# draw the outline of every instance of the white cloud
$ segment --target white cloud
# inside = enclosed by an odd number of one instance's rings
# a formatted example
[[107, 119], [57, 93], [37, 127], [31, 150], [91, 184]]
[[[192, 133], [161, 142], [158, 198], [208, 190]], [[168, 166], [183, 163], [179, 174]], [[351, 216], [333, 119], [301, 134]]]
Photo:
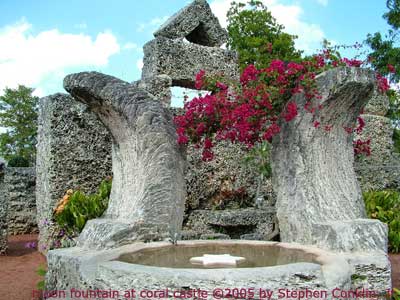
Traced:
[[35, 89], [32, 94], [33, 96], [42, 97], [46, 96], [46, 95], [42, 88], [39, 87]]
[[[31, 33], [32, 25], [23, 20], [16, 24], [0, 28], [0, 92], [6, 87], [14, 88], [19, 84], [36, 87], [42, 84], [47, 84], [46, 79], [57, 78], [64, 75], [64, 71], [68, 68], [75, 67], [103, 66], [107, 65], [110, 56], [119, 52], [120, 47], [115, 37], [112, 33], [107, 31], [99, 33], [94, 40], [89, 35], [81, 34], [71, 34], [63, 33], [56, 29], [49, 30], [40, 32], [35, 35]], [[44, 93], [44, 91], [39, 89], [38, 93]]]
[[141, 71], [143, 67], [144, 63], [143, 65], [143, 59], [138, 59], [140, 60], [137, 60], [136, 64], [137, 68]]
[[[286, 5], [279, 3], [279, 0], [262, 0], [264, 4], [279, 23], [285, 26], [285, 32], [298, 36], [296, 43], [297, 48], [303, 50], [308, 54], [310, 54], [321, 47], [321, 43], [325, 35], [319, 25], [306, 22], [301, 19], [303, 12], [302, 7], [296, 4], [290, 5]], [[223, 27], [227, 27], [226, 14], [230, 6], [231, 0], [213, 0], [210, 5], [214, 13], [218, 18]], [[327, 0], [317, 0], [322, 2]]]
[[317, 0], [317, 2], [323, 6], [327, 6], [328, 4], [328, 0]]

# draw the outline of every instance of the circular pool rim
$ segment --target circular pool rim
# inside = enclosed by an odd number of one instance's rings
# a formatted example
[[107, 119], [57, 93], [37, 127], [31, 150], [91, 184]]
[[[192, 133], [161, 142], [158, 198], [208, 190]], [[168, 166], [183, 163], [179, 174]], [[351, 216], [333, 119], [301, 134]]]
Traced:
[[346, 259], [338, 253], [335, 253], [311, 246], [307, 246], [295, 243], [288, 243], [246, 240], [186, 240], [184, 241], [178, 241], [178, 245], [189, 246], [217, 244], [220, 245], [259, 245], [270, 246], [303, 251], [308, 254], [314, 255], [315, 259], [315, 263], [303, 262], [286, 264], [282, 265], [247, 268], [224, 268], [210, 269], [188, 268], [175, 268], [150, 266], [118, 261], [118, 257], [123, 254], [132, 253], [146, 249], [168, 247], [172, 244], [168, 242], [135, 243], [118, 248], [118, 254], [113, 256], [113, 258], [100, 264], [103, 271], [120, 272], [135, 277], [139, 274], [161, 279], [176, 277], [178, 274], [189, 280], [213, 280], [217, 281], [229, 277], [236, 281], [245, 281], [256, 276], [261, 276], [273, 279], [286, 274], [304, 274], [308, 272], [317, 274], [322, 273], [321, 277], [327, 286], [340, 286], [349, 281], [351, 274], [351, 269]]

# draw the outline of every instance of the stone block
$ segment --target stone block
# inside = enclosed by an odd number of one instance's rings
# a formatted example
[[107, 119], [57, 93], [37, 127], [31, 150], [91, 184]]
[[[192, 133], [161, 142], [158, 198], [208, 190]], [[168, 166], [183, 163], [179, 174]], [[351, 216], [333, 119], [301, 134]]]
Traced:
[[369, 101], [368, 102], [363, 111], [364, 114], [374, 115], [381, 116], [385, 116], [388, 110], [389, 106], [389, 98], [384, 94], [383, 94], [377, 90], [376, 90]]
[[369, 165], [382, 165], [393, 159], [393, 128], [391, 122], [391, 120], [385, 117], [381, 116], [367, 114], [363, 114], [362, 117], [365, 122], [365, 126], [361, 134], [356, 135], [355, 139], [360, 139], [364, 141], [370, 139], [371, 155], [366, 157], [364, 156], [356, 160], [358, 162], [368, 162]]
[[365, 126], [361, 134], [357, 134], [354, 139], [370, 140], [371, 155], [367, 156], [364, 155], [356, 157], [354, 166], [362, 189], [364, 191], [372, 190], [395, 189], [400, 189], [400, 157], [394, 153], [393, 136], [393, 128], [390, 119], [380, 115], [364, 114], [362, 116], [365, 122]]
[[275, 212], [273, 208], [265, 209], [245, 208], [247, 209], [223, 210], [194, 210], [190, 213], [186, 222], [184, 225], [185, 234], [194, 237], [205, 236], [216, 234], [222, 234], [225, 236], [235, 239], [245, 239], [251, 235], [251, 239], [255, 239], [266, 240], [269, 235], [275, 230]]
[[144, 89], [154, 96], [157, 99], [166, 107], [170, 107], [171, 103], [172, 94], [171, 89], [172, 84], [172, 80], [169, 76], [165, 75], [159, 75], [154, 77], [146, 79], [146, 81], [140, 80], [132, 83], [133, 86]]
[[313, 225], [312, 232], [312, 243], [322, 248], [342, 252], [387, 252], [388, 243], [387, 236], [388, 226], [378, 220], [368, 219], [356, 219], [358, 220], [338, 221], [332, 221], [324, 223], [318, 223]]
[[5, 196], [8, 202], [8, 234], [12, 235], [38, 233], [35, 190], [36, 181], [35, 168], [31, 167], [32, 168], [5, 168], [4, 183], [6, 191]]
[[186, 42], [182, 40], [174, 40], [162, 37], [158, 37], [144, 45], [144, 64], [142, 72], [142, 80], [147, 81], [159, 75], [168, 75], [172, 80], [172, 86], [179, 86], [194, 89], [195, 76], [200, 70], [204, 70], [209, 75], [223, 74], [228, 79], [239, 79], [239, 72], [236, 53], [232, 51], [216, 48], [203, 46]]
[[155, 37], [164, 37], [172, 39], [185, 38], [190, 42], [206, 46], [214, 47], [218, 47], [227, 41], [228, 35], [226, 31], [221, 26], [216, 16], [212, 13], [211, 9], [206, 0], [195, 0], [168, 19], [154, 34]]
[[87, 194], [96, 192], [101, 181], [111, 174], [111, 136], [103, 125], [94, 114], [87, 110], [85, 105], [74, 100], [71, 96], [64, 94], [56, 94], [40, 99], [39, 107], [37, 159], [36, 169], [37, 181], [36, 198], [39, 228], [40, 232], [39, 249], [44, 250], [47, 246], [50, 229], [46, 221], [51, 220], [55, 205], [68, 189], [79, 189]]
[[202, 149], [197, 149], [191, 145], [187, 149], [188, 170], [186, 174], [187, 188], [187, 198], [186, 203], [188, 210], [201, 209], [236, 209], [245, 206], [256, 206], [257, 190], [262, 201], [258, 204], [261, 209], [267, 209], [275, 204], [275, 195], [272, 186], [271, 178], [261, 179], [257, 169], [254, 165], [244, 164], [244, 158], [247, 154], [245, 147], [239, 144], [235, 144], [225, 141], [221, 141], [214, 146], [215, 159], [209, 162], [203, 162], [201, 158], [201, 153]]

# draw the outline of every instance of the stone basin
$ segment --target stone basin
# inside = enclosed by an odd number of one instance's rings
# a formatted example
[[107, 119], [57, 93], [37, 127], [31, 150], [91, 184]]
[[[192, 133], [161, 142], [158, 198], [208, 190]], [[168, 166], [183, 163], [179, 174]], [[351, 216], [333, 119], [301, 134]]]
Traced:
[[283, 244], [257, 243], [245, 243], [231, 242], [221, 242], [199, 241], [197, 242], [181, 242], [177, 245], [167, 244], [162, 243], [157, 245], [147, 244], [130, 253], [126, 253], [117, 258], [116, 261], [144, 266], [162, 267], [164, 268], [207, 269], [201, 265], [195, 265], [190, 262], [190, 259], [197, 256], [201, 257], [206, 254], [217, 255], [229, 254], [229, 255], [246, 258], [243, 262], [238, 263], [237, 268], [250, 268], [269, 267], [294, 263], [314, 263], [318, 264], [317, 255], [313, 253], [308, 252], [303, 249], [289, 248], [283, 246]]
[[[179, 241], [177, 246], [167, 242], [136, 243], [109, 250], [100, 251], [84, 250], [77, 248], [57, 250], [49, 252], [49, 265], [60, 274], [48, 274], [48, 279], [58, 278], [63, 274], [65, 286], [60, 286], [60, 281], [54, 284], [59, 289], [67, 290], [71, 288], [107, 290], [120, 291], [121, 299], [124, 292], [133, 289], [137, 292], [144, 291], [164, 291], [164, 296], [173, 298], [174, 291], [191, 290], [200, 290], [208, 292], [208, 298], [213, 298], [213, 292], [217, 289], [243, 289], [246, 293], [251, 290], [257, 294], [261, 289], [273, 291], [277, 297], [279, 289], [321, 291], [328, 291], [328, 300], [333, 289], [349, 290], [351, 286], [351, 268], [343, 256], [313, 247], [275, 242], [232, 240], [206, 241]], [[246, 261], [235, 268], [226, 268], [208, 269], [198, 265], [190, 265], [189, 259], [193, 256], [201, 256], [205, 254], [228, 254], [245, 257]], [[147, 296], [142, 298], [159, 298], [163, 295]]]

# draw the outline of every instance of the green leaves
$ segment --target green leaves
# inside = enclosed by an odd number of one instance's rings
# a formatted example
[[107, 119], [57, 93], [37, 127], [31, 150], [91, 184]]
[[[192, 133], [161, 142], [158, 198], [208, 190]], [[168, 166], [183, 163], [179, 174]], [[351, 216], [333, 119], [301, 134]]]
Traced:
[[241, 71], [250, 64], [255, 65], [258, 69], [267, 67], [273, 59], [280, 59], [286, 61], [298, 61], [301, 57], [301, 51], [296, 50], [294, 46], [294, 41], [297, 37], [283, 32], [284, 27], [277, 23], [265, 6], [259, 1], [250, 0], [247, 5], [233, 1], [227, 15], [228, 21], [228, 25], [227, 29], [229, 34], [228, 43], [228, 48], [238, 51]]
[[392, 26], [395, 29], [399, 29], [400, 27], [400, 0], [387, 0], [387, 6], [389, 9], [390, 10], [386, 13], [385, 13], [383, 17], [387, 20], [388, 24]]
[[40, 276], [45, 276], [47, 272], [43, 266], [41, 266], [37, 269], [36, 273]]
[[33, 164], [36, 152], [37, 118], [38, 102], [39, 98], [32, 96], [33, 89], [21, 85], [16, 89], [5, 88], [3, 96], [0, 96], [0, 126], [6, 128], [6, 133], [0, 134], [0, 155], [9, 160], [15, 156], [23, 157]]
[[388, 190], [384, 190], [382, 191], [372, 191], [363, 193], [365, 203], [367, 212], [370, 218], [377, 219], [387, 224], [389, 228], [388, 239], [389, 237], [389, 251], [396, 253], [400, 252], [400, 193], [396, 191]]
[[58, 225], [70, 232], [81, 232], [83, 229], [87, 221], [101, 216], [107, 208], [112, 184], [111, 180], [104, 180], [100, 185], [97, 194], [86, 195], [80, 191], [75, 191], [70, 197], [62, 210], [56, 212], [54, 218]]
[[272, 171], [270, 163], [270, 147], [269, 142], [265, 141], [264, 142], [255, 144], [255, 146], [249, 150], [248, 154], [244, 158], [244, 163], [249, 166], [256, 169], [260, 175], [264, 178], [268, 178], [271, 174]]
[[[43, 266], [39, 266], [39, 267], [36, 272], [39, 276], [44, 277], [46, 275], [47, 271]], [[38, 290], [43, 291], [45, 290], [45, 280], [42, 280], [38, 282], [36, 286]]]

